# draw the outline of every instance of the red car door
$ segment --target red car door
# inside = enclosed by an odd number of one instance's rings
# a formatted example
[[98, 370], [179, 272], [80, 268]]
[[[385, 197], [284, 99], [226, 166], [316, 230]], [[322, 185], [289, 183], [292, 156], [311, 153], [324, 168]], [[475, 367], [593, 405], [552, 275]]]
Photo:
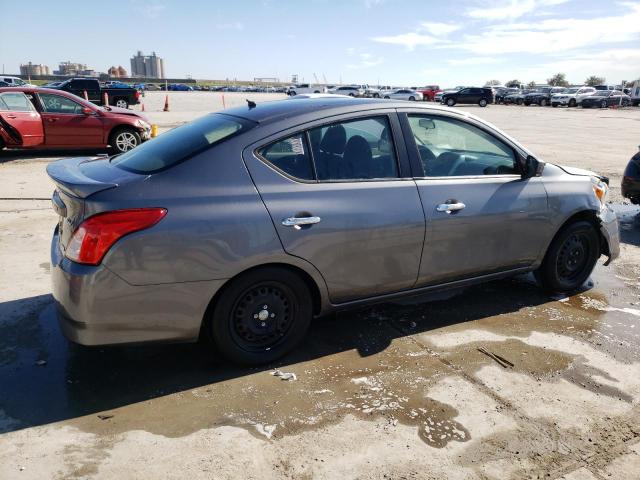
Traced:
[[44, 143], [44, 134], [42, 120], [40, 114], [38, 113], [29, 99], [24, 93], [16, 91], [17, 92], [6, 92], [0, 93], [0, 135], [7, 146], [34, 147]]
[[104, 127], [102, 118], [96, 110], [88, 109], [83, 105], [65, 96], [52, 93], [38, 93], [42, 109], [41, 113], [45, 131], [47, 146], [72, 148], [89, 147], [101, 147], [105, 146], [103, 131]]

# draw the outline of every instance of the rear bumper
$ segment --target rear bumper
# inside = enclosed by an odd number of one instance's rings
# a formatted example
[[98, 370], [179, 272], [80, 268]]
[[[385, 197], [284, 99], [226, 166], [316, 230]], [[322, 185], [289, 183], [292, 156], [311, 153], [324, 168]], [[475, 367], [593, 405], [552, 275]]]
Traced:
[[59, 322], [64, 335], [71, 341], [85, 345], [101, 345], [152, 342], [194, 341], [198, 339], [203, 318], [211, 298], [223, 284], [223, 280], [139, 286], [129, 284], [104, 266], [89, 266], [77, 264], [64, 257], [59, 246], [59, 235], [56, 227], [51, 244], [52, 289], [57, 309]]
[[601, 209], [598, 215], [601, 223], [600, 231], [607, 244], [608, 252], [608, 259], [605, 263], [606, 266], [613, 260], [619, 257], [620, 252], [619, 227], [617, 218], [615, 213], [608, 205], [605, 208]]

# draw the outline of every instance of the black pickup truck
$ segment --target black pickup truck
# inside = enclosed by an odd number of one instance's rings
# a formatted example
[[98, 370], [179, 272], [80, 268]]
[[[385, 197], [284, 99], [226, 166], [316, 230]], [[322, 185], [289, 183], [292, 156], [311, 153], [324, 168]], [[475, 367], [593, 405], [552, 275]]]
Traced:
[[129, 105], [139, 104], [140, 92], [134, 88], [110, 88], [102, 87], [97, 79], [85, 78], [75, 78], [64, 81], [59, 85], [51, 88], [63, 90], [84, 98], [85, 90], [89, 101], [98, 105], [103, 105], [104, 101], [104, 93], [108, 93], [109, 105], [127, 109]]

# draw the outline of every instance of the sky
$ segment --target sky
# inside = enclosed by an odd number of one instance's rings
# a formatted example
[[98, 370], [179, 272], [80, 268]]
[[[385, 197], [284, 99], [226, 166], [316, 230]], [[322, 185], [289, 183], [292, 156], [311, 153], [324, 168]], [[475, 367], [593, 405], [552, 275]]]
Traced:
[[20, 63], [42, 63], [56, 70], [59, 61], [81, 62], [101, 72], [120, 64], [130, 71], [130, 58], [138, 49], [148, 54], [154, 51], [165, 60], [166, 76], [179, 78], [251, 80], [255, 77], [275, 77], [288, 82], [295, 73], [301, 82], [361, 83], [403, 86], [441, 85], [483, 85], [489, 80], [543, 83], [555, 73], [565, 73], [571, 83], [581, 83], [590, 75], [604, 76], [609, 84], [640, 78], [640, 0], [613, 1], [591, 0], [466, 0], [462, 1], [398, 0], [245, 0], [223, 1], [125, 0], [106, 2], [31, 0], [26, 4], [13, 0], [0, 0], [0, 62], [6, 73], [18, 73]]

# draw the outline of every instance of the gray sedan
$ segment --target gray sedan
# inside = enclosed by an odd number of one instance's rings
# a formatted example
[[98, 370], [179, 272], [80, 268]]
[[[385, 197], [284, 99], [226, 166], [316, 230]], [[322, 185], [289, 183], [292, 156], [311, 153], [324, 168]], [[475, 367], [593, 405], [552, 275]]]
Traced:
[[50, 164], [47, 169], [56, 186], [52, 205], [60, 217], [52, 241], [53, 290], [62, 329], [69, 339], [88, 346], [153, 341], [195, 341], [202, 338], [231, 360], [251, 365], [273, 361], [294, 348], [303, 338], [313, 317], [339, 309], [470, 284], [533, 271], [544, 289], [557, 292], [570, 292], [584, 284], [601, 254], [611, 260], [619, 254], [617, 218], [607, 206], [607, 179], [590, 172], [543, 163], [513, 139], [475, 116], [445, 108], [384, 100], [319, 98], [265, 103], [213, 113], [173, 130], [130, 151], [111, 158], [73, 158]]

